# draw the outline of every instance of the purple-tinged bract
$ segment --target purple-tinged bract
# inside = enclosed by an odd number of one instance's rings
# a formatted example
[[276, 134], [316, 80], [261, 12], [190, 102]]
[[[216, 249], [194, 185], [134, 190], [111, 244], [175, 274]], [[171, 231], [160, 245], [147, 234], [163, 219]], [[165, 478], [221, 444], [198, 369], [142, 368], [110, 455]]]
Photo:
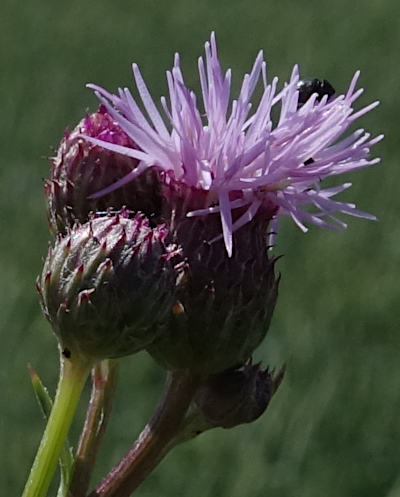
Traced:
[[51, 159], [52, 167], [50, 179], [45, 181], [45, 192], [47, 197], [50, 227], [53, 232], [65, 234], [76, 222], [83, 223], [89, 220], [90, 213], [102, 212], [109, 210], [117, 211], [124, 207], [130, 208], [136, 212], [140, 210], [151, 217], [158, 208], [156, 174], [154, 170], [147, 170], [145, 174], [121, 188], [116, 192], [112, 192], [99, 198], [92, 198], [91, 195], [129, 173], [137, 167], [139, 161], [92, 144], [82, 139], [82, 133], [114, 145], [135, 148], [135, 144], [106, 111], [102, 105], [98, 111], [90, 115], [86, 115], [71, 132], [66, 132], [58, 147], [56, 156]]
[[141, 350], [163, 331], [164, 323], [175, 301], [176, 272], [174, 266], [175, 250], [165, 244], [166, 229], [162, 226], [151, 229], [145, 216], [138, 214], [131, 219], [129, 212], [123, 211], [119, 215], [99, 217], [81, 225], [77, 224], [63, 237], [59, 235], [53, 246], [49, 249], [42, 273], [37, 285], [43, 311], [58, 338], [61, 348], [69, 355], [75, 353], [94, 359], [124, 356]]
[[[327, 95], [319, 99], [317, 94], [312, 95], [302, 106], [298, 106], [299, 68], [294, 67], [290, 80], [281, 90], [277, 91], [277, 77], [268, 83], [263, 53], [259, 53], [249, 74], [245, 74], [237, 100], [230, 101], [231, 71], [223, 73], [218, 57], [214, 33], [205, 46], [205, 61], [201, 57], [198, 64], [202, 94], [202, 104], [198, 105], [196, 96], [185, 84], [177, 54], [172, 70], [167, 72], [169, 99], [161, 98], [164, 118], [157, 108], [145, 84], [137, 65], [133, 64], [133, 73], [141, 102], [138, 103], [127, 88], [121, 89], [114, 95], [95, 85], [90, 85], [96, 92], [107, 111], [136, 146], [106, 142], [98, 137], [85, 137], [90, 142], [138, 161], [136, 168], [97, 192], [95, 196], [100, 197], [126, 185], [148, 168], [155, 167], [165, 172], [165, 181], [185, 183], [187, 187], [206, 192], [203, 206], [187, 204], [186, 216], [202, 216], [217, 212], [221, 220], [223, 238], [228, 255], [232, 254], [234, 232], [251, 221], [264, 204], [274, 205], [274, 228], [279, 215], [288, 214], [302, 230], [307, 231], [306, 224], [315, 224], [326, 228], [340, 229], [347, 226], [335, 216], [337, 212], [370, 219], [375, 217], [356, 209], [354, 204], [337, 201], [333, 197], [349, 187], [350, 182], [331, 188], [322, 188], [320, 184], [323, 179], [352, 171], [377, 163], [380, 159], [369, 159], [370, 148], [383, 137], [372, 138], [361, 128], [343, 138], [343, 134], [360, 117], [376, 106], [375, 102], [356, 112], [352, 106], [364, 90], [356, 88], [359, 72], [355, 74], [346, 93], [329, 99]], [[261, 83], [263, 90], [258, 106], [252, 106], [251, 100], [255, 89]], [[276, 106], [280, 107], [278, 122], [273, 124], [270, 111]], [[239, 208], [241, 215], [234, 215]]]

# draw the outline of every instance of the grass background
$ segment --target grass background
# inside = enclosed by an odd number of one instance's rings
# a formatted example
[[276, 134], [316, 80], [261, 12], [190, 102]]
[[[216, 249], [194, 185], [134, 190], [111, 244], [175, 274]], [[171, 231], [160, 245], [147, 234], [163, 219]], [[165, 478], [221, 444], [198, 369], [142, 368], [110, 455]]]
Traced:
[[[0, 315], [0, 486], [3, 495], [16, 496], [21, 492], [44, 425], [34, 400], [26, 369], [29, 360], [53, 392], [59, 375], [56, 343], [39, 310], [34, 286], [48, 238], [41, 178], [48, 176], [47, 160], [67, 125], [74, 126], [87, 108], [96, 109], [96, 100], [84, 86], [86, 82], [96, 82], [110, 89], [131, 84], [130, 62], [138, 61], [155, 96], [166, 94], [164, 71], [171, 66], [173, 52], [180, 51], [188, 85], [198, 88], [196, 61], [211, 30], [216, 29], [223, 66], [233, 68], [235, 89], [260, 48], [265, 48], [270, 73], [286, 80], [294, 63], [299, 63], [303, 76], [326, 78], [339, 90], [344, 91], [355, 69], [362, 69], [361, 85], [367, 89], [363, 104], [379, 98], [382, 106], [362, 119], [361, 126], [387, 136], [374, 152], [383, 158], [383, 164], [350, 176], [355, 186], [342, 197], [379, 216], [379, 224], [350, 218], [350, 228], [340, 235], [313, 228], [305, 236], [288, 220], [283, 221], [276, 251], [285, 255], [278, 265], [282, 275], [280, 297], [268, 338], [255, 357], [275, 366], [287, 361], [288, 375], [265, 415], [255, 423], [229, 431], [215, 430], [175, 450], [137, 491], [137, 496], [245, 497], [400, 497], [399, 279], [400, 205], [397, 149], [399, 132], [399, 6], [396, 0], [330, 0], [290, 1], [254, 0], [188, 1], [82, 0], [31, 0], [27, 2], [3, 0], [0, 9], [1, 114], [0, 247], [1, 300]], [[163, 386], [163, 373], [144, 353], [123, 360], [118, 394], [112, 420], [99, 460], [96, 481], [123, 454], [150, 414]], [[83, 414], [83, 404], [73, 431], [76, 437]]]

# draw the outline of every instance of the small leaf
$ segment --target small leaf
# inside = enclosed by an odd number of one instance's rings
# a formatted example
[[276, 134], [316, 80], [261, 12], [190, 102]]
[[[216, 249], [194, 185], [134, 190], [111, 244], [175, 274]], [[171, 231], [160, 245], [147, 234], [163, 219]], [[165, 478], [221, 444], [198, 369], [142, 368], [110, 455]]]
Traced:
[[[70, 480], [72, 474], [73, 462], [74, 462], [72, 450], [67, 439], [66, 440], [60, 456], [59, 462], [60, 468], [60, 485], [58, 490], [57, 497], [66, 497]], [[46, 421], [48, 420], [52, 408], [53, 402], [51, 397], [47, 389], [43, 384], [39, 376], [32, 366], [28, 363], [28, 370], [36, 398]]]
[[30, 375], [32, 384], [36, 398], [38, 402], [46, 422], [50, 414], [53, 402], [46, 388], [41, 381], [39, 376], [30, 364], [28, 364], [28, 371]]

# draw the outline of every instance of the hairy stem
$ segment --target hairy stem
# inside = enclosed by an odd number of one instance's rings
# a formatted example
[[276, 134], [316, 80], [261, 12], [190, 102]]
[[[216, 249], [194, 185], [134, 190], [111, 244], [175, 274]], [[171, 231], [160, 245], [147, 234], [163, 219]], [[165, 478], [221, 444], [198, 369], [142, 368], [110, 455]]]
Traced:
[[70, 492], [73, 497], [83, 497], [87, 491], [97, 455], [111, 412], [116, 387], [118, 363], [114, 360], [104, 360], [92, 368], [92, 388], [91, 395], [84, 425], [76, 453], [73, 474], [70, 485]]
[[135, 443], [122, 460], [111, 471], [95, 490], [88, 497], [128, 497], [158, 464], [169, 450], [169, 444], [178, 432], [187, 410], [198, 386], [199, 379], [195, 377], [189, 372], [187, 370], [168, 373], [164, 394], [151, 419], [144, 429]]

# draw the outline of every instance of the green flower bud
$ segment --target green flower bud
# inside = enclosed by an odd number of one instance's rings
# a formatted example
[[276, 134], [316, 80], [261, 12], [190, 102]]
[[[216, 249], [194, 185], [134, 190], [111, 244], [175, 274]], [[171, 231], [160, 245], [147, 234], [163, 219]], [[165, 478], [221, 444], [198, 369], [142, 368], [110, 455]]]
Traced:
[[99, 359], [123, 356], [139, 351], [153, 341], [163, 328], [163, 323], [174, 302], [175, 274], [173, 259], [177, 253], [164, 244], [166, 233], [163, 226], [151, 229], [147, 220], [141, 213], [130, 219], [127, 210], [116, 216], [95, 218], [85, 224], [74, 226], [65, 237], [58, 237], [53, 247], [49, 249], [42, 274], [37, 284], [44, 313], [51, 324], [65, 355], [77, 352], [91, 358]]

